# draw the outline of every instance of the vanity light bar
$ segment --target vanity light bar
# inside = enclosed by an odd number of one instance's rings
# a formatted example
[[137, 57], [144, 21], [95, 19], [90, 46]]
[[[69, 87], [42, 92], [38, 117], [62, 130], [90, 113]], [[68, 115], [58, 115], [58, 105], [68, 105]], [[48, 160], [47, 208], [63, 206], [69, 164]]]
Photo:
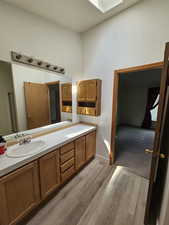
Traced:
[[45, 62], [41, 60], [35, 59], [35, 58], [20, 54], [20, 53], [15, 52], [11, 51], [11, 57], [12, 61], [14, 61], [20, 63], [29, 65], [43, 69], [54, 72], [58, 73], [65, 74], [65, 70], [64, 68], [60, 66], [52, 65], [49, 63]]

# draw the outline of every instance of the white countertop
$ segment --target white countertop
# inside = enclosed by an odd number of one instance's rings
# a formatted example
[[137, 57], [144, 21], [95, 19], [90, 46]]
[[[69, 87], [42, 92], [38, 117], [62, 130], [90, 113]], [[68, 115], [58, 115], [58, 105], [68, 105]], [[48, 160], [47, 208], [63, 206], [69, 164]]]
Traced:
[[[32, 155], [26, 156], [27, 157], [15, 158], [10, 158], [5, 154], [0, 156], [0, 177], [1, 177], [30, 162], [64, 145], [74, 140], [79, 137], [84, 135], [92, 131], [96, 130], [96, 127], [91, 125], [82, 124], [78, 124], [71, 127], [48, 134], [31, 140], [34, 141], [41, 140], [45, 141], [45, 142], [47, 146], [41, 150], [40, 150]], [[8, 148], [8, 149], [13, 148], [13, 146], [9, 147]]]

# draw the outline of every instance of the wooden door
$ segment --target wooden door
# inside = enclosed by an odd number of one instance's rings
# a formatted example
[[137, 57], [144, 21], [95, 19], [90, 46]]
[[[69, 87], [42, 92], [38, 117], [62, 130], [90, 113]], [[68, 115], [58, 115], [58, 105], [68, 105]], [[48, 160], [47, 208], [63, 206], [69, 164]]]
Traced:
[[33, 209], [38, 204], [40, 199], [39, 186], [38, 169], [37, 164], [38, 163], [35, 162], [31, 163], [0, 179], [0, 224], [3, 225], [14, 225]]
[[43, 199], [56, 189], [60, 184], [60, 173], [59, 156], [59, 150], [57, 150], [44, 156], [39, 160], [40, 172], [40, 177], [41, 191], [41, 195]]
[[31, 129], [41, 127], [50, 124], [49, 102], [49, 96], [48, 87], [46, 84], [34, 83], [26, 82], [24, 83], [25, 93], [25, 97], [27, 116], [27, 123], [28, 129]]
[[90, 134], [86, 135], [86, 160], [88, 160], [95, 156], [96, 152], [96, 132], [91, 132], [93, 133], [88, 133]]
[[[164, 65], [162, 73], [160, 92], [159, 110], [158, 111], [157, 126], [155, 134], [155, 137], [153, 153], [152, 163], [151, 167], [150, 182], [147, 200], [146, 210], [145, 217], [145, 225], [149, 225], [150, 223], [154, 225], [156, 221], [155, 221], [157, 216], [156, 212], [157, 212], [154, 206], [159, 206], [159, 198], [162, 194], [161, 190], [163, 186], [162, 180], [164, 179], [164, 171], [166, 170], [165, 159], [160, 159], [160, 154], [163, 154], [163, 151], [166, 151], [164, 147], [163, 146], [163, 139], [166, 131], [165, 130], [165, 123], [167, 123], [168, 117], [167, 119], [168, 105], [167, 88], [169, 84], [169, 43], [167, 43], [166, 46], [164, 60]], [[165, 111], [164, 109], [165, 106]]]
[[75, 166], [77, 170], [83, 166], [85, 164], [86, 160], [86, 150], [85, 137], [82, 137], [78, 139], [75, 142]]
[[72, 84], [70, 83], [66, 83], [61, 85], [62, 95], [62, 101], [72, 101]]
[[97, 98], [97, 80], [88, 80], [86, 84], [86, 101], [93, 102], [95, 102]]

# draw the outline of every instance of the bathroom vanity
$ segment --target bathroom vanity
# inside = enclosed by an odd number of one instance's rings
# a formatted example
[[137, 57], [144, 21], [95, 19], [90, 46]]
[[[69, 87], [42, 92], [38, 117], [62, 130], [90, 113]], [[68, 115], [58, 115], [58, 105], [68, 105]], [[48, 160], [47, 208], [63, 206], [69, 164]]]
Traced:
[[[35, 142], [43, 140], [45, 144], [42, 149], [39, 149], [24, 157], [10, 157], [6, 155], [0, 156], [0, 225], [12, 225], [16, 224], [40, 204], [45, 199], [52, 193], [62, 187], [62, 185], [69, 181], [71, 177], [77, 174], [79, 170], [95, 156], [96, 148], [96, 127], [91, 125], [82, 124], [80, 123], [68, 128], [67, 128], [33, 139], [32, 142]], [[17, 146], [12, 146], [7, 150], [9, 151]]]

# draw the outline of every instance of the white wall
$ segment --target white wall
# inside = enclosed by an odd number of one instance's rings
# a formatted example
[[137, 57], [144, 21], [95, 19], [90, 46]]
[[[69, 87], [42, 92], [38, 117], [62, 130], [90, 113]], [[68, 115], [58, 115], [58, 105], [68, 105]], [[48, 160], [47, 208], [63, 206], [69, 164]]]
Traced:
[[[12, 66], [12, 70], [14, 89], [15, 93], [16, 105], [16, 110], [18, 125], [18, 131], [22, 131], [27, 129], [27, 121], [25, 103], [24, 86], [24, 82], [43, 83], [51, 82], [60, 80], [61, 83], [66, 82], [70, 82], [71, 78], [65, 75], [61, 75], [46, 71], [42, 70], [41, 70], [27, 66], [13, 63]], [[71, 115], [67, 113], [63, 115], [62, 120], [62, 121], [65, 120], [70, 119]]]
[[[73, 76], [80, 76], [82, 69], [82, 50], [81, 39], [80, 34], [77, 33], [56, 25], [42, 18], [26, 12], [15, 7], [0, 1], [0, 25], [1, 29], [0, 42], [0, 59], [7, 61], [10, 61], [10, 52], [11, 50], [23, 53], [49, 62], [52, 64], [60, 65], [64, 67], [66, 71], [66, 75], [70, 78]], [[23, 129], [25, 126], [23, 125], [19, 128]], [[20, 108], [21, 111], [22, 104]]]
[[0, 59], [10, 61], [10, 51], [12, 50], [20, 52], [43, 60], [51, 63], [52, 64], [60, 65], [64, 67], [67, 75], [71, 76], [80, 75], [81, 73], [82, 62], [81, 41], [80, 35], [77, 33], [63, 28], [53, 23], [35, 15], [31, 14], [0, 1], [0, 25], [1, 29], [0, 42]]
[[112, 98], [113, 78], [114, 70], [122, 68], [150, 63], [163, 60], [165, 42], [169, 41], [169, 22], [169, 0], [146, 0], [128, 9], [116, 16], [90, 30], [82, 35], [83, 43], [83, 48], [84, 76], [76, 77], [74, 79], [86, 79], [99, 78], [103, 80], [102, 91], [102, 112], [101, 116], [97, 118], [81, 116], [80, 117], [83, 121], [96, 122], [98, 126], [97, 153], [105, 157], [108, 157], [111, 135]]

